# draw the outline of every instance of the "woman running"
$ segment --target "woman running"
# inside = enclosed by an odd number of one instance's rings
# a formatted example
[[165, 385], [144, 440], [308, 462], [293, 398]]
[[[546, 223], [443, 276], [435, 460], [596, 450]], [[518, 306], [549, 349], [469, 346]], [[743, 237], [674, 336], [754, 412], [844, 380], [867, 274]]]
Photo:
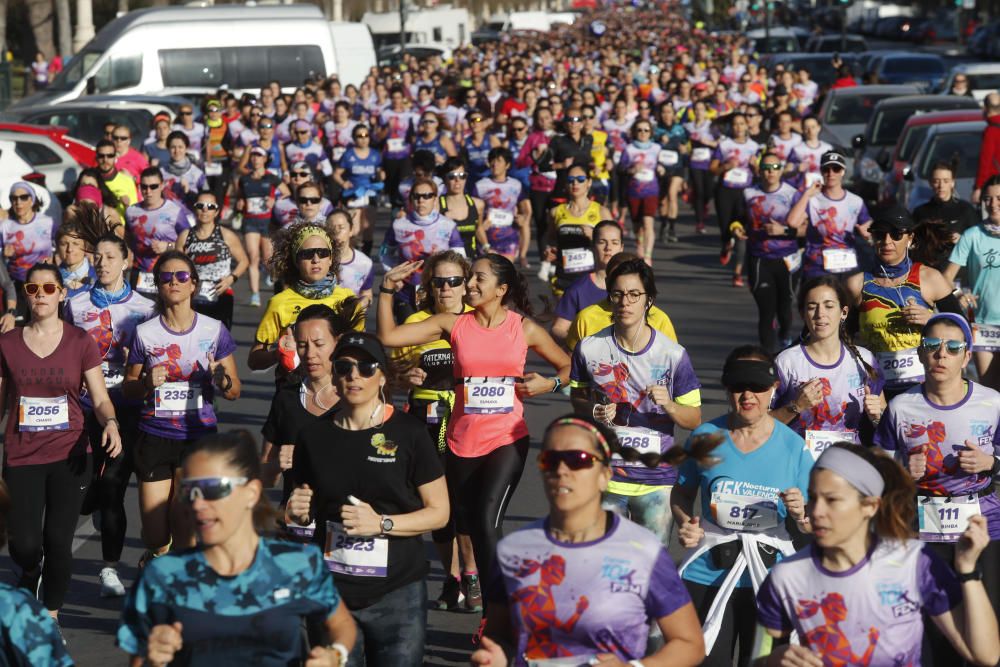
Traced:
[[656, 240], [654, 225], [659, 206], [659, 172], [663, 171], [658, 158], [662, 149], [660, 145], [652, 140], [653, 125], [648, 119], [635, 121], [631, 129], [632, 140], [624, 150], [619, 165], [619, 172], [627, 177], [626, 195], [634, 232], [636, 236], [637, 254], [652, 267], [652, 253]]
[[434, 156], [436, 165], [441, 165], [450, 157], [455, 157], [458, 153], [452, 139], [441, 132], [439, 116], [435, 112], [427, 110], [423, 113], [420, 119], [417, 133], [413, 141], [414, 152], [421, 150], [430, 151]]
[[[452, 417], [455, 402], [454, 355], [448, 340], [442, 339], [400, 350], [401, 362], [411, 367], [404, 376], [410, 387], [407, 403], [407, 411], [425, 424], [432, 440], [437, 446], [443, 465], [447, 449], [447, 426]], [[456, 535], [453, 520], [447, 526], [431, 534], [447, 577], [436, 603], [439, 609], [479, 612], [482, 608], [481, 586], [469, 534]], [[432, 255], [425, 261], [421, 281], [423, 300], [420, 310], [409, 317], [405, 323], [421, 322], [438, 313], [460, 314], [473, 309], [462, 302], [466, 292], [466, 282], [471, 273], [471, 266], [465, 257], [453, 251], [444, 251]]]
[[[6, 420], [3, 475], [13, 501], [9, 527], [9, 554], [21, 572], [18, 586], [39, 598], [55, 620], [68, 590], [72, 572], [74, 533], [92, 470], [84, 411], [79, 395], [85, 385], [101, 434], [98, 442], [108, 458], [120, 457], [122, 448], [119, 424], [101, 372], [102, 358], [96, 342], [86, 332], [59, 318], [66, 294], [60, 273], [54, 265], [40, 262], [27, 271], [23, 288], [29, 303], [30, 323], [0, 336], [0, 386], [6, 397]], [[38, 591], [44, 574], [44, 586]]]
[[622, 252], [624, 242], [622, 230], [614, 220], [606, 219], [598, 223], [593, 229], [591, 244], [594, 260], [594, 270], [584, 275], [566, 289], [560, 298], [555, 310], [556, 318], [552, 325], [551, 332], [554, 338], [559, 341], [566, 341], [571, 326], [579, 313], [590, 306], [607, 299], [606, 275], [609, 263], [614, 256]]
[[595, 270], [595, 257], [591, 248], [594, 229], [603, 220], [611, 220], [611, 212], [604, 206], [589, 198], [591, 187], [593, 182], [586, 167], [575, 165], [570, 167], [566, 178], [569, 196], [567, 201], [549, 210], [549, 223], [547, 227], [546, 260], [553, 263], [556, 268], [554, 277], [551, 281], [554, 292], [558, 297], [584, 276]]
[[340, 285], [350, 290], [358, 297], [363, 308], [367, 309], [373, 298], [374, 265], [373, 260], [352, 245], [356, 229], [352, 223], [350, 213], [339, 207], [327, 216], [326, 227], [334, 244], [338, 260], [338, 281]]
[[[873, 667], [921, 664], [921, 640], [927, 628], [923, 616], [928, 616], [961, 658], [979, 665], [995, 665], [1000, 658], [997, 620], [975, 566], [989, 541], [984, 516], [972, 517], [955, 550], [954, 569], [912, 537], [914, 485], [896, 463], [868, 448], [838, 443], [826, 450], [816, 463], [810, 476], [807, 518], [815, 533], [815, 543], [776, 565], [757, 595], [757, 618], [771, 638], [781, 639], [797, 631], [798, 644], [771, 643], [770, 655], [757, 664], [815, 666], [864, 664]], [[938, 661], [938, 654], [925, 659]]]
[[805, 190], [815, 183], [824, 181], [820, 168], [822, 156], [828, 152], [833, 151], [833, 147], [828, 143], [819, 139], [822, 127], [818, 119], [812, 116], [807, 116], [802, 120], [803, 140], [790, 149], [785, 165], [785, 177], [789, 183], [801, 191]]
[[519, 263], [522, 268], [527, 267], [527, 255], [531, 239], [531, 203], [524, 193], [520, 182], [509, 175], [508, 171], [513, 161], [508, 148], [496, 147], [489, 151], [487, 158], [489, 174], [473, 183], [473, 195], [484, 202], [484, 211], [481, 226], [485, 234], [485, 241], [482, 245], [483, 252], [494, 252]]
[[[731, 666], [738, 648], [740, 667], [750, 664], [757, 625], [755, 611], [754, 593], [772, 564], [794, 553], [792, 538], [808, 531], [805, 519], [805, 494], [813, 459], [805, 448], [802, 438], [768, 414], [768, 407], [779, 384], [770, 356], [758, 346], [743, 346], [732, 351], [726, 359], [721, 380], [729, 399], [729, 413], [697, 427], [691, 436], [722, 434], [724, 441], [713, 453], [719, 459], [715, 465], [700, 466], [689, 460], [682, 465], [670, 499], [681, 543], [688, 551], [680, 570], [702, 623], [708, 655], [703, 665]], [[697, 492], [701, 495], [700, 517], [692, 513]]]
[[685, 189], [685, 168], [690, 151], [688, 134], [677, 118], [673, 105], [668, 102], [661, 105], [658, 123], [654, 129], [654, 139], [660, 143], [662, 150], [657, 159], [664, 173], [659, 178], [661, 195], [659, 212], [660, 216], [659, 238], [662, 243], [676, 243], [679, 239], [676, 232], [676, 223], [679, 216], [679, 205], [681, 192]]
[[12, 185], [9, 194], [11, 205], [6, 218], [0, 222], [0, 240], [2, 240], [3, 254], [8, 273], [13, 280], [19, 302], [17, 315], [19, 319], [23, 319], [28, 315], [30, 299], [26, 298], [23, 288], [28, 271], [37, 264], [51, 262], [54, 254], [53, 240], [56, 223], [52, 218], [40, 212], [41, 204], [33, 187], [28, 182], [20, 181]]
[[[502, 667], [511, 664], [629, 664], [700, 665], [705, 652], [695, 610], [666, 549], [656, 535], [602, 507], [602, 495], [612, 479], [611, 458], [621, 450], [613, 432], [589, 419], [568, 415], [555, 420], [547, 427], [539, 459], [549, 514], [502, 539], [497, 548], [497, 579], [491, 588], [484, 636], [479, 649], [471, 657], [472, 664]], [[646, 655], [650, 624], [662, 632], [664, 645]], [[700, 441], [691, 455], [707, 460], [716, 441]], [[671, 452], [671, 461], [678, 464], [687, 456], [679, 447]]]
[[690, 138], [691, 146], [689, 169], [693, 199], [692, 203], [694, 210], [696, 224], [695, 231], [699, 234], [706, 234], [705, 222], [708, 214], [708, 204], [712, 200], [715, 188], [714, 176], [711, 170], [712, 156], [719, 143], [718, 133], [709, 117], [707, 103], [700, 100], [693, 105], [693, 119], [683, 125]]
[[376, 667], [417, 667], [423, 664], [427, 617], [426, 565], [422, 534], [444, 527], [449, 517], [448, 492], [436, 451], [421, 422], [385, 401], [388, 361], [384, 348], [373, 334], [351, 332], [341, 337], [333, 354], [333, 370], [342, 405], [330, 419], [317, 420], [301, 429], [295, 445], [292, 475], [296, 486], [286, 506], [286, 521], [304, 526], [316, 521], [314, 543], [324, 545], [324, 560], [361, 633], [348, 663]]
[[174, 202], [187, 206], [193, 203], [196, 194], [206, 189], [207, 183], [205, 174], [191, 159], [189, 152], [191, 145], [188, 135], [181, 131], [175, 129], [168, 137], [167, 144], [170, 155], [170, 161], [158, 168], [162, 175], [163, 186], [163, 197]]
[[247, 272], [250, 262], [236, 233], [218, 223], [221, 207], [213, 192], [207, 191], [199, 194], [193, 207], [197, 225], [189, 230], [182, 231], [177, 238], [177, 245], [197, 266], [199, 290], [194, 299], [194, 308], [197, 312], [222, 322], [228, 331], [232, 329], [234, 299], [232, 287], [241, 276]]
[[[420, 322], [396, 326], [389, 298], [420, 265], [419, 261], [400, 264], [384, 276], [378, 305], [378, 334], [385, 344], [394, 347], [419, 345], [448, 337], [454, 354], [453, 371], [456, 384], [456, 400], [446, 437], [449, 450], [446, 461], [447, 477], [457, 532], [471, 535], [477, 567], [483, 572], [489, 572], [507, 505], [517, 486], [526, 460], [530, 436], [523, 415], [522, 399], [557, 390], [568, 381], [570, 358], [531, 317], [525, 282], [509, 259], [490, 253], [475, 262], [467, 286], [466, 301], [474, 310], [464, 314], [438, 313]], [[524, 365], [529, 347], [558, 372], [549, 379], [536, 373], [525, 373]], [[494, 354], [499, 349], [505, 350], [503, 355]]]
[[[250, 149], [250, 172], [239, 178], [237, 190], [238, 201], [237, 208], [243, 215], [242, 229], [248, 262], [248, 276], [251, 294], [249, 305], [260, 307], [260, 267], [262, 263], [266, 266], [270, 259], [272, 248], [270, 234], [276, 199], [280, 195], [286, 197], [290, 196], [290, 191], [280, 178], [266, 169], [267, 151], [263, 147], [255, 146]], [[196, 218], [200, 220], [201, 215], [196, 213]]]
[[[382, 155], [379, 151], [371, 147], [371, 130], [367, 125], [357, 124], [352, 131], [353, 146], [349, 147], [342, 156], [335, 170], [333, 180], [342, 188], [342, 196], [347, 200], [355, 200], [359, 192], [367, 193], [377, 183], [383, 183], [386, 179]], [[369, 200], [365, 205], [351, 207], [354, 222], [362, 239], [362, 252], [370, 255], [372, 249], [375, 218], [375, 211]]]
[[862, 443], [859, 430], [866, 420], [865, 441], [869, 438], [885, 407], [881, 378], [874, 355], [866, 349], [856, 347], [847, 333], [846, 326], [851, 300], [849, 293], [841, 281], [832, 276], [819, 276], [806, 281], [800, 292], [799, 312], [808, 334], [803, 343], [786, 349], [777, 356], [775, 364], [780, 384], [772, 404], [771, 416], [788, 425], [803, 437], [810, 452], [817, 457], [834, 442]]
[[446, 190], [439, 200], [440, 213], [454, 221], [464, 245], [467, 258], [478, 256], [478, 249], [488, 242], [481, 222], [484, 218], [485, 204], [483, 200], [465, 193], [469, 175], [461, 158], [453, 157], [446, 160], [440, 170], [443, 174]]
[[[468, 182], [470, 186], [487, 177], [490, 170], [489, 157], [493, 149], [500, 147], [500, 140], [494, 135], [487, 132], [490, 119], [478, 111], [474, 111], [467, 116], [471, 132], [463, 141], [461, 152], [463, 160], [470, 174]], [[508, 168], [513, 160], [508, 159]]]
[[182, 458], [195, 440], [217, 431], [217, 416], [212, 403], [216, 393], [233, 402], [240, 396], [240, 382], [233, 353], [237, 347], [229, 332], [219, 321], [196, 313], [192, 304], [198, 285], [197, 269], [192, 260], [178, 250], [172, 250], [162, 254], [153, 268], [158, 288], [156, 306], [157, 316], [137, 326], [129, 352], [125, 379], [122, 389], [126, 399], [143, 402], [139, 418], [139, 435], [135, 443], [135, 465], [138, 478], [143, 541], [147, 549], [139, 565], [168, 552], [175, 538], [180, 548], [188, 548], [191, 536], [185, 534], [170, 511], [171, 499], [177, 489], [178, 473]]
[[740, 112], [731, 116], [732, 137], [721, 136], [713, 155], [710, 169], [713, 174], [720, 177], [720, 183], [715, 194], [715, 203], [722, 244], [720, 263], [726, 266], [735, 253], [732, 282], [734, 287], [744, 287], [742, 270], [746, 252], [746, 235], [734, 234], [734, 225], [738, 225], [745, 217], [745, 190], [752, 185], [757, 168], [756, 158], [761, 146], [748, 136], [748, 126], [746, 116]]
[[[103, 380], [120, 421], [119, 430], [123, 452], [121, 456], [108, 457], [100, 446], [102, 430], [89, 393], [81, 395], [95, 468], [103, 472], [92, 481], [96, 503], [93, 509], [101, 513], [100, 527], [103, 562], [99, 575], [101, 597], [120, 597], [126, 593], [117, 570], [127, 531], [127, 515], [123, 501], [134, 470], [134, 448], [138, 435], [137, 427], [140, 402], [125, 400], [122, 390], [130, 342], [138, 325], [154, 316], [154, 303], [132, 289], [125, 277], [128, 266], [128, 252], [125, 241], [106, 231], [87, 241], [93, 252], [96, 276], [94, 288], [68, 300], [64, 319], [88, 333], [97, 343]], [[89, 224], [87, 230], [101, 230], [100, 224]]]
[[591, 415], [614, 429], [622, 449], [611, 463], [614, 474], [607, 491], [604, 506], [651, 530], [667, 546], [672, 525], [670, 495], [678, 471], [666, 462], [666, 454], [674, 445], [674, 426], [692, 430], [701, 423], [701, 386], [685, 349], [647, 324], [646, 315], [657, 295], [653, 270], [642, 261], [632, 260], [618, 264], [607, 280], [607, 294], [613, 308], [613, 326], [582, 340], [573, 351], [571, 377], [573, 404], [579, 414]]
[[253, 439], [245, 432], [204, 437], [185, 454], [179, 476], [176, 502], [187, 521], [197, 527], [198, 547], [160, 557], [144, 568], [125, 604], [117, 636], [118, 647], [132, 656], [131, 664], [173, 665], [231, 663], [344, 665], [356, 639], [356, 628], [316, 547], [261, 537], [269, 519], [274, 522], [262, 489], [260, 464]]

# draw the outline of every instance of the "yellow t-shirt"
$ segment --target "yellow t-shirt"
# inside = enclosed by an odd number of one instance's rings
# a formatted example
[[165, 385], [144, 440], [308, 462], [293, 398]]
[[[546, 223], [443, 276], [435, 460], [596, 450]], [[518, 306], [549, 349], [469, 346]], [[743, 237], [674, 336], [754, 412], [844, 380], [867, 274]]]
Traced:
[[[566, 341], [567, 346], [571, 351], [585, 337], [596, 333], [606, 328], [612, 324], [612, 312], [610, 302], [605, 299], [582, 310], [578, 313], [571, 326]], [[677, 336], [671, 321], [665, 312], [653, 305], [647, 314], [647, 321], [650, 326], [677, 342]]]
[[[353, 291], [347, 288], [337, 286], [329, 296], [321, 299], [307, 299], [289, 287], [271, 298], [256, 332], [256, 341], [268, 345], [276, 343], [286, 328], [294, 324], [301, 310], [309, 305], [320, 304], [326, 305], [339, 312], [338, 305], [346, 299], [355, 296]], [[359, 306], [351, 316], [352, 327], [357, 331], [363, 331], [365, 326], [365, 309]]]
[[[125, 221], [125, 212], [128, 206], [138, 204], [138, 199], [137, 188], [135, 180], [127, 173], [123, 171], [119, 171], [113, 179], [103, 181], [109, 190], [120, 200], [119, 204], [116, 208], [121, 219]], [[127, 197], [128, 201], [128, 205], [121, 201], [123, 197]]]
[[593, 166], [591, 173], [592, 178], [599, 179], [607, 179], [611, 177], [607, 167], [608, 158], [606, 148], [607, 140], [608, 136], [606, 132], [600, 130], [596, 130], [591, 133], [593, 140], [593, 144], [591, 152], [591, 158]]

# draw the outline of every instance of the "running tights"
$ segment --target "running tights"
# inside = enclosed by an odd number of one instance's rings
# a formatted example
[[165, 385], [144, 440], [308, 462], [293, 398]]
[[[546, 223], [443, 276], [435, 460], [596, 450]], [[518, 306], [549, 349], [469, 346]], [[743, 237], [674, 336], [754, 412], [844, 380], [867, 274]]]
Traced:
[[691, 169], [690, 174], [693, 198], [692, 204], [694, 209], [696, 223], [704, 225], [707, 213], [707, 205], [711, 198], [714, 185], [714, 176], [709, 170]]
[[[789, 338], [793, 320], [793, 291], [792, 278], [783, 259], [772, 259], [750, 256], [748, 264], [749, 286], [758, 308], [758, 333], [760, 344], [769, 352], [773, 354], [778, 352], [780, 343]], [[778, 322], [778, 332], [774, 327], [775, 317]]]
[[102, 429], [93, 413], [88, 414], [87, 424], [93, 455], [93, 464], [95, 471], [92, 491], [96, 502], [94, 508], [100, 512], [100, 526], [103, 561], [114, 564], [120, 560], [127, 531], [127, 517], [124, 500], [127, 489], [134, 470], [133, 459], [133, 445], [138, 435], [137, 420], [128, 409], [118, 409], [123, 452], [117, 457], [109, 459], [101, 445]]
[[533, 221], [534, 233], [534, 237], [540, 258], [544, 258], [544, 252], [546, 245], [546, 235], [548, 223], [549, 203], [552, 196], [552, 191], [541, 191], [532, 189], [529, 196], [531, 207], [531, 214]]
[[386, 176], [385, 187], [388, 198], [393, 207], [401, 208], [405, 205], [399, 192], [399, 183], [408, 176], [411, 170], [410, 160], [408, 157], [400, 159], [387, 159], [383, 160], [383, 167]]
[[502, 524], [507, 507], [516, 489], [524, 468], [529, 448], [530, 438], [526, 436], [511, 444], [499, 447], [484, 456], [467, 458], [457, 456], [449, 450], [446, 461], [446, 475], [452, 511], [457, 533], [470, 535], [478, 571], [487, 577], [490, 572], [497, 544], [502, 535]]
[[42, 603], [49, 610], [58, 610], [63, 604], [72, 574], [72, 545], [82, 502], [90, 481], [91, 467], [89, 456], [83, 455], [52, 463], [6, 467], [4, 473], [11, 499], [11, 510], [8, 517], [9, 551], [12, 559], [25, 573], [37, 570], [44, 556]]

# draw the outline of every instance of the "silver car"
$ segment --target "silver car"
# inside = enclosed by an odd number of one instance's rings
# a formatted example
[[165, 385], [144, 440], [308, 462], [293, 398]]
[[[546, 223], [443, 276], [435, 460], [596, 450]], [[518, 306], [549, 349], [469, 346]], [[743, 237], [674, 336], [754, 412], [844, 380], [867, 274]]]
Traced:
[[959, 198], [969, 201], [974, 187], [983, 135], [986, 125], [985, 121], [972, 121], [931, 126], [913, 160], [912, 165], [905, 170], [900, 200], [903, 206], [910, 210], [930, 200], [934, 194], [928, 182], [934, 165], [940, 162], [950, 162], [957, 166], [955, 193]]

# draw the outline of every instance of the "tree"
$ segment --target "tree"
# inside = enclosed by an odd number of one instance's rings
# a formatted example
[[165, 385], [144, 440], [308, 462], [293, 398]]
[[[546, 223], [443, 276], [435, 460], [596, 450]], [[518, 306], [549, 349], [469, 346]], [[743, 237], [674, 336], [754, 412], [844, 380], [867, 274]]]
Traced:
[[70, 0], [54, 0], [56, 14], [58, 33], [58, 49], [60, 54], [65, 58], [72, 54], [72, 30], [70, 14]]
[[[30, 25], [35, 38], [37, 49], [45, 55], [46, 59], [50, 59], [56, 52], [53, 36], [54, 15], [53, 10], [53, 0], [25, 0]], [[35, 54], [31, 54], [32, 60]]]

